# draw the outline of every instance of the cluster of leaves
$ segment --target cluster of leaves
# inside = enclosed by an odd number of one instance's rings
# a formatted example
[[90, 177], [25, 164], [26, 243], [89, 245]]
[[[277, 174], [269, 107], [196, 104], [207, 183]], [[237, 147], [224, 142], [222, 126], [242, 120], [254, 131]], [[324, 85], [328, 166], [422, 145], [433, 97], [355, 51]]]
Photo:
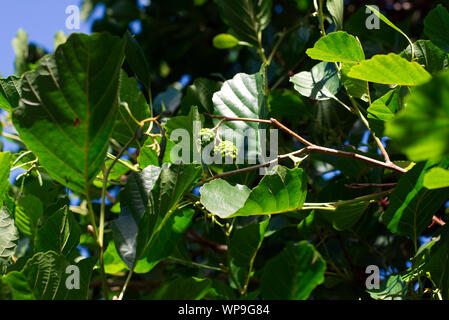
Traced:
[[[14, 41], [17, 74], [0, 80], [0, 106], [4, 115], [2, 135], [18, 145], [17, 152], [0, 152], [0, 299], [194, 299], [387, 299], [418, 298], [449, 299], [449, 240], [445, 205], [449, 199], [449, 28], [449, 13], [443, 5], [434, 5], [422, 22], [424, 33], [406, 35], [407, 25], [397, 25], [373, 7], [361, 7], [347, 18], [343, 0], [309, 1], [235, 0], [153, 1], [142, 9], [132, 1], [108, 1], [106, 15], [94, 24], [94, 34], [56, 35], [54, 53], [48, 54], [30, 43], [22, 30]], [[259, 144], [255, 150], [239, 149], [222, 134], [227, 128], [237, 135], [253, 130], [257, 144], [264, 140], [257, 135], [269, 125], [280, 128], [278, 164], [262, 177], [257, 172], [273, 163], [229, 163], [208, 165], [193, 157], [194, 150], [206, 141], [224, 156], [236, 158], [262, 152]], [[380, 288], [367, 290], [365, 268], [370, 265], [379, 265], [385, 278]], [[191, 141], [182, 141], [190, 161], [180, 163], [172, 151], [180, 144], [175, 133], [178, 128], [190, 132]], [[68, 270], [79, 269], [79, 288], [67, 286]], [[130, 21], [141, 20], [142, 32], [136, 37], [126, 30]], [[186, 88], [174, 78], [186, 72], [196, 79]], [[367, 31], [365, 21], [369, 17], [381, 20], [380, 29]], [[82, 11], [86, 18], [100, 1], [85, 0]], [[197, 134], [196, 122], [206, 129]]]

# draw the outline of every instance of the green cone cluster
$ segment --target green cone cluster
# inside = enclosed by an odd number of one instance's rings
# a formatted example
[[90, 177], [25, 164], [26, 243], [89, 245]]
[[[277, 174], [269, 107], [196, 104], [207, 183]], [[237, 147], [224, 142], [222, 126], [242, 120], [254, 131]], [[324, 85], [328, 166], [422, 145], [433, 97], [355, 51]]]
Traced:
[[216, 154], [220, 154], [224, 158], [229, 158], [236, 159], [237, 157], [237, 149], [233, 142], [229, 141], [221, 141], [214, 149], [214, 153]]
[[203, 147], [207, 145], [212, 142], [215, 138], [215, 131], [212, 129], [208, 128], [204, 128], [202, 129], [201, 129], [199, 134], [198, 143]]

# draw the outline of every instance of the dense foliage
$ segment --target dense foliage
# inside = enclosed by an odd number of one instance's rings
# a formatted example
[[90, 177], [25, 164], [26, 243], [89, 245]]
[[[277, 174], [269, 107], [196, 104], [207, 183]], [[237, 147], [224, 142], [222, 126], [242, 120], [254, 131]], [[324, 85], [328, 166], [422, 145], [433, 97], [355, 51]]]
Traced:
[[[378, 1], [379, 9], [354, 1], [332, 0], [152, 0], [143, 5], [131, 0], [83, 0], [82, 15], [87, 19], [98, 4], [106, 5], [105, 16], [94, 23], [92, 35], [57, 33], [53, 54], [29, 42], [26, 33], [20, 30], [14, 41], [16, 74], [0, 80], [0, 105], [2, 116], [3, 151], [9, 145], [10, 152], [0, 152], [0, 299], [422, 299], [449, 299], [449, 231], [446, 223], [449, 203], [449, 56], [449, 11], [437, 1]], [[380, 269], [381, 287], [371, 286], [372, 272]], [[137, 22], [141, 28], [134, 33], [128, 28]], [[203, 151], [213, 162], [195, 156]]]

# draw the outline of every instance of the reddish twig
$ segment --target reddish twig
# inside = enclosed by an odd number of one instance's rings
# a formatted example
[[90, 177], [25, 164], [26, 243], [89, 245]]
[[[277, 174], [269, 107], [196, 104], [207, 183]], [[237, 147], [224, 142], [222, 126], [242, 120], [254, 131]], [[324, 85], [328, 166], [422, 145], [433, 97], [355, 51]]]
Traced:
[[398, 184], [396, 183], [354, 183], [352, 184], [345, 184], [345, 187], [353, 189], [358, 189], [374, 187], [385, 188], [389, 188], [394, 187]]
[[192, 230], [190, 229], [189, 228], [185, 234], [190, 236], [190, 240], [199, 243], [216, 251], [219, 251], [224, 252], [228, 250], [228, 247], [225, 245], [219, 244], [211, 241], [203, 237]]
[[[272, 118], [269, 120], [245, 118], [233, 117], [228, 117], [203, 113], [208, 117], [217, 119], [221, 119], [216, 128], [223, 122], [233, 121], [256, 122], [275, 125], [282, 130], [293, 136], [304, 144], [307, 147], [287, 155], [280, 156], [275, 161], [294, 155], [309, 153], [321, 153], [357, 159], [373, 165], [384, 167], [400, 173], [404, 173], [408, 171], [390, 162], [384, 162], [356, 153], [338, 150], [320, 146], [314, 144], [299, 135], [281, 123], [277, 120]], [[263, 164], [238, 170], [227, 172], [217, 176], [221, 177], [257, 169], [270, 166], [274, 162], [272, 161]]]

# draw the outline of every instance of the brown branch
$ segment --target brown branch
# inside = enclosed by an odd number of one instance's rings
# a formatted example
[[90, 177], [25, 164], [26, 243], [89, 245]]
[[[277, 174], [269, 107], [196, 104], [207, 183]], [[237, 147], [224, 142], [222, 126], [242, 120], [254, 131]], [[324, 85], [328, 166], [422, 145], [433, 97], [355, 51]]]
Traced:
[[293, 155], [316, 152], [317, 153], [331, 154], [344, 157], [357, 159], [374, 165], [384, 167], [400, 173], [404, 173], [408, 171], [390, 162], [384, 162], [355, 153], [333, 149], [316, 145], [297, 134], [287, 127], [275, 119], [271, 118], [270, 120], [244, 118], [232, 117], [228, 117], [204, 113], [204, 115], [210, 117], [210, 118], [221, 119], [217, 127], [222, 123], [226, 121], [239, 121], [256, 122], [269, 124], [273, 124], [297, 139], [308, 147], [286, 155], [278, 156], [278, 159], [259, 165], [238, 170], [231, 171], [215, 176], [214, 179], [218, 176], [219, 177], [228, 176], [234, 174], [255, 170], [261, 168], [270, 166], [273, 162], [287, 158]]
[[313, 144], [299, 135], [294, 132], [290, 129], [275, 119], [271, 117], [270, 121], [281, 129], [293, 136], [307, 146], [314, 146], [314, 144]]
[[[140, 280], [138, 281], [133, 281], [129, 282], [128, 287], [137, 290], [141, 290], [150, 289], [156, 287], [158, 287], [164, 281], [160, 280], [146, 280], [144, 281]], [[121, 288], [125, 282], [124, 280], [107, 279], [107, 284], [111, 289], [111, 291], [120, 291]], [[89, 285], [90, 288], [94, 288], [101, 287], [102, 283], [101, 281], [92, 281]]]
[[192, 230], [188, 229], [186, 233], [186, 235], [190, 236], [189, 240], [203, 245], [212, 249], [216, 251], [219, 251], [224, 252], [228, 250], [228, 247], [225, 245], [219, 244], [211, 241], [203, 237]]
[[382, 183], [384, 184], [378, 183], [355, 183], [351, 184], [345, 184], [345, 187], [353, 189], [358, 189], [374, 187], [385, 188], [389, 188], [394, 187], [398, 184], [396, 183]]

